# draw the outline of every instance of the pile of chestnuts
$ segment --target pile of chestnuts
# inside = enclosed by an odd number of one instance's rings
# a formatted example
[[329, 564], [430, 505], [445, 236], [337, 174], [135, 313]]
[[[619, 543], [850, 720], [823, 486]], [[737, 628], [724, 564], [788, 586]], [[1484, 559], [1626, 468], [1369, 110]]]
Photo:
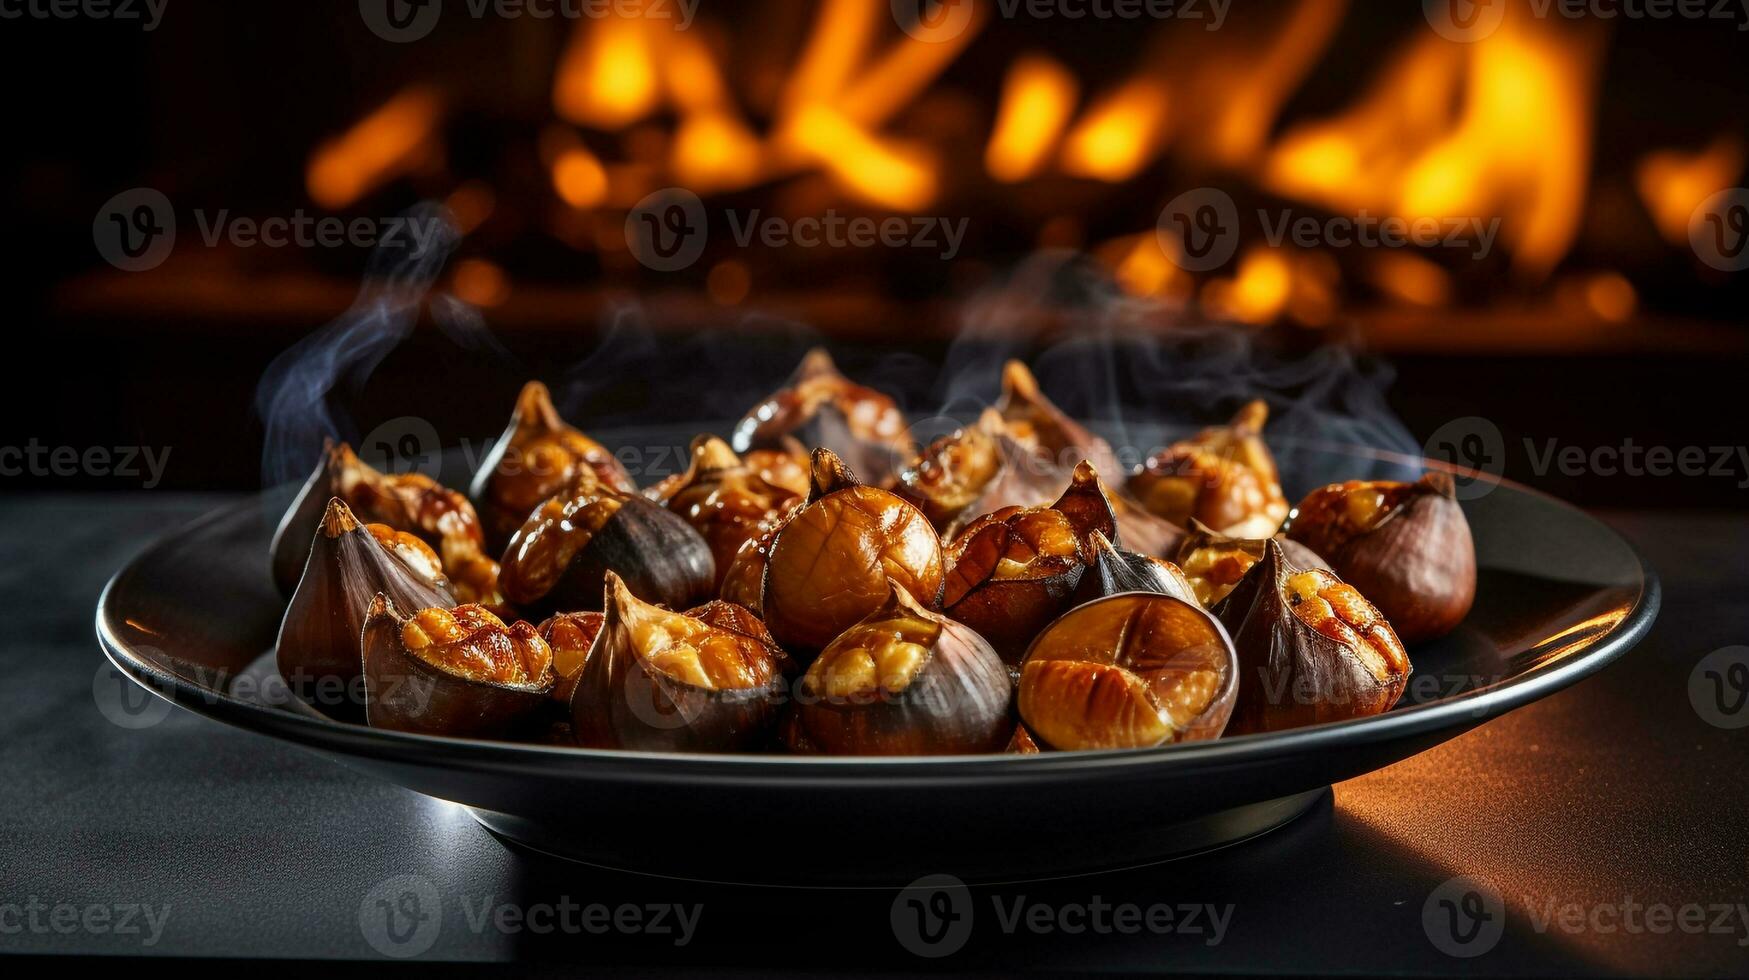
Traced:
[[422, 475], [378, 473], [343, 444], [328, 444], [273, 539], [270, 569], [289, 602], [279, 634], [277, 665], [293, 690], [306, 697], [325, 684], [354, 688], [361, 697], [319, 707], [345, 720], [420, 734], [572, 744], [595, 749], [857, 755], [1010, 754], [1147, 748], [1359, 718], [1392, 709], [1412, 671], [1407, 645], [1435, 639], [1460, 625], [1476, 596], [1475, 546], [1449, 477], [1434, 472], [1413, 483], [1352, 481], [1319, 488], [1290, 509], [1264, 435], [1268, 411], [1261, 401], [1124, 471], [1111, 445], [1053, 405], [1024, 364], [1006, 366], [1002, 400], [965, 428], [916, 447], [895, 401], [842, 375], [824, 351], [813, 351], [783, 388], [759, 402], [727, 438], [699, 435], [686, 470], [641, 490], [611, 451], [561, 418], [545, 386], [530, 382], [465, 495]]

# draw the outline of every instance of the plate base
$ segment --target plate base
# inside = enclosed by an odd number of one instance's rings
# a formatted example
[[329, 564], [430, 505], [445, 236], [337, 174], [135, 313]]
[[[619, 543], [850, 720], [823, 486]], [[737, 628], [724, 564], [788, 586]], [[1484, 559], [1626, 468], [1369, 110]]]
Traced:
[[770, 861], [768, 855], [757, 865], [691, 854], [674, 856], [604, 849], [598, 836], [567, 827], [477, 808], [466, 808], [478, 823], [509, 847], [611, 871], [713, 883], [778, 887], [899, 888], [920, 876], [948, 871], [968, 883], [1001, 884], [1106, 872], [1174, 860], [1242, 843], [1283, 827], [1331, 798], [1328, 786], [1297, 794], [1229, 809], [1185, 822], [1158, 827], [1119, 842], [1103, 836], [1086, 854], [1058, 849], [1047, 855], [1036, 854], [1018, 843], [975, 854], [962, 854], [957, 867], [909, 867], [888, 853], [875, 865], [825, 868]]

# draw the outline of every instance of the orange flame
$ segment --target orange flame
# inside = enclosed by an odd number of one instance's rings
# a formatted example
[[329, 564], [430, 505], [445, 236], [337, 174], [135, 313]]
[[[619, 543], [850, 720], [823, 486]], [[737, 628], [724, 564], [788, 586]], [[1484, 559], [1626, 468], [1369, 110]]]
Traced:
[[1005, 82], [993, 131], [986, 150], [986, 168], [995, 179], [1006, 182], [1019, 181], [1035, 174], [1057, 142], [1077, 99], [1077, 82], [1061, 64], [1047, 57], [1034, 55], [1018, 59], [1011, 68]]
[[915, 211], [927, 206], [934, 199], [936, 184], [933, 168], [916, 152], [869, 134], [835, 110], [822, 105], [812, 105], [802, 109], [790, 131], [796, 146], [829, 172], [847, 190], [875, 204], [896, 210]]
[[435, 131], [441, 112], [441, 101], [434, 91], [424, 86], [405, 89], [339, 137], [317, 147], [306, 170], [306, 186], [311, 199], [326, 209], [342, 209], [415, 164]]
[[1116, 183], [1130, 178], [1147, 164], [1164, 142], [1166, 134], [1168, 93], [1164, 85], [1155, 79], [1141, 78], [1126, 84], [1088, 110], [1069, 133], [1062, 155], [1062, 167], [1067, 173]]
[[1744, 145], [1736, 136], [1726, 134], [1721, 136], [1700, 152], [1690, 153], [1669, 150], [1652, 153], [1641, 160], [1636, 170], [1636, 182], [1641, 197], [1661, 234], [1673, 244], [1686, 246], [1689, 240], [1689, 225], [1694, 211], [1712, 194], [1731, 186], [1744, 169]]
[[651, 20], [645, 17], [623, 15], [597, 21], [581, 20], [555, 75], [553, 98], [555, 111], [567, 121], [608, 130], [619, 129], [647, 115], [658, 105], [661, 87], [654, 59]]

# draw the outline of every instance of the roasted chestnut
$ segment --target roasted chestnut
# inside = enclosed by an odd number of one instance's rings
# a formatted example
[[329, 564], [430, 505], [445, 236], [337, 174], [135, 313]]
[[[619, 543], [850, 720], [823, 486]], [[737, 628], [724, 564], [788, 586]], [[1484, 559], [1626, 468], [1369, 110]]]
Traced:
[[[1004, 461], [991, 426], [981, 423], [962, 428], [933, 440], [918, 456], [898, 471], [893, 490], [920, 509], [938, 531], [945, 532], [980, 500], [986, 487], [1002, 470]], [[1000, 418], [996, 415], [996, 429], [1000, 428]]]
[[1240, 692], [1228, 733], [1245, 734], [1380, 714], [1393, 706], [1405, 687], [1411, 666], [1402, 644], [1383, 615], [1354, 588], [1325, 568], [1301, 569], [1290, 564], [1279, 541], [1266, 540], [1264, 554], [1213, 611], [1232, 635], [1241, 670]]
[[480, 466], [469, 492], [483, 520], [490, 546], [499, 550], [544, 501], [563, 492], [586, 489], [598, 484], [622, 493], [636, 492], [636, 485], [619, 461], [602, 445], [562, 420], [545, 384], [531, 380], [521, 390], [508, 425]]
[[270, 547], [273, 576], [283, 595], [290, 595], [303, 572], [311, 544], [331, 498], [342, 499], [362, 523], [378, 523], [416, 535], [438, 553], [458, 599], [491, 603], [496, 597], [497, 565], [481, 551], [483, 536], [476, 513], [466, 497], [419, 473], [383, 474], [359, 459], [347, 444], [327, 440], [319, 463], [280, 522]]
[[568, 706], [585, 662], [593, 645], [603, 626], [605, 613], [598, 611], [558, 613], [540, 624], [538, 632], [551, 649], [556, 680], [551, 697], [561, 704]]
[[666, 479], [645, 491], [645, 495], [688, 521], [710, 545], [718, 576], [713, 588], [719, 587], [740, 547], [761, 533], [762, 524], [801, 498], [783, 486], [770, 483], [744, 463], [722, 439], [702, 434], [691, 444], [691, 464], [685, 472]]
[[1211, 427], [1150, 457], [1128, 481], [1127, 490], [1146, 510], [1182, 527], [1193, 518], [1225, 535], [1258, 539], [1274, 534], [1289, 512], [1280, 484], [1276, 464], [1260, 434], [1269, 414], [1266, 403], [1254, 400], [1242, 408], [1228, 425]]
[[520, 607], [545, 613], [599, 609], [608, 572], [618, 573], [634, 591], [670, 608], [686, 608], [710, 596], [716, 576], [710, 546], [684, 519], [636, 494], [624, 493], [587, 480], [592, 488], [551, 497], [530, 514], [526, 523], [513, 535], [503, 558], [500, 582], [504, 594]]
[[314, 536], [307, 563], [279, 628], [276, 658], [280, 674], [294, 691], [344, 715], [344, 704], [353, 704], [338, 687], [331, 694], [320, 689], [326, 685], [350, 685], [362, 675], [359, 638], [372, 597], [382, 592], [411, 608], [455, 605], [438, 568], [437, 556], [420, 539], [380, 524], [364, 525], [340, 498], [331, 498]]
[[[1226, 596], [1264, 552], [1266, 538], [1233, 538], [1216, 532], [1193, 519], [1188, 533], [1176, 552], [1177, 562], [1202, 605], [1209, 608]], [[1308, 547], [1277, 534], [1274, 539], [1280, 544], [1289, 563], [1297, 568], [1329, 568], [1328, 564]]]
[[1007, 664], [1016, 665], [1038, 631], [1060, 614], [1094, 556], [1092, 535], [1115, 535], [1115, 518], [1092, 463], [1084, 461], [1074, 471], [1070, 485], [1054, 503], [1045, 507], [1008, 507], [975, 520], [946, 548], [947, 571], [942, 596], [943, 613], [973, 628], [988, 641]]
[[807, 503], [782, 522], [772, 537], [759, 608], [774, 636], [793, 653], [804, 655], [818, 650], [889, 601], [889, 582], [897, 583], [927, 607], [938, 603], [945, 569], [939, 537], [919, 509], [890, 492], [860, 483], [831, 450], [817, 449], [812, 456], [812, 485]]
[[1016, 726], [1013, 734], [1004, 752], [1008, 754], [1028, 755], [1038, 754], [1042, 751], [1036, 741], [1023, 724]]
[[779, 530], [804, 502], [800, 499], [794, 499], [778, 512], [763, 519], [755, 530], [755, 536], [743, 543], [720, 576], [719, 598], [743, 606], [758, 615], [763, 615], [763, 595], [766, 571], [773, 543]]
[[891, 398], [873, 389], [852, 382], [841, 374], [825, 349], [816, 348], [808, 352], [785, 386], [759, 403], [734, 427], [731, 444], [738, 453], [767, 449], [799, 454], [809, 447], [830, 449], [871, 483], [883, 485], [898, 467], [916, 452], [903, 414]]
[[1219, 737], [1227, 725], [1238, 684], [1238, 666], [1231, 640], [1218, 621], [1192, 603], [1164, 594], [1129, 592], [1103, 598], [1072, 609], [1047, 627], [1030, 646], [1021, 668], [1018, 699], [1021, 721], [1041, 744], [1060, 750], [1139, 748]]
[[465, 604], [454, 609], [424, 608], [405, 616], [389, 596], [378, 594], [369, 605], [362, 635], [367, 721], [371, 726], [425, 734], [494, 738], [507, 736], [548, 701], [555, 682], [550, 649], [533, 626], [523, 621], [508, 626], [484, 607]]
[[885, 602], [826, 646], [803, 675], [786, 735], [790, 748], [796, 752], [847, 755], [918, 755], [999, 752], [1012, 736], [1011, 683], [1007, 670], [993, 649], [973, 630], [921, 607], [903, 587], [894, 583]]
[[1043, 394], [1033, 373], [1021, 361], [1011, 360], [1004, 367], [1002, 379], [1003, 393], [996, 407], [1009, 432], [1030, 450], [1050, 460], [1060, 467], [1067, 467], [1082, 459], [1090, 460], [1104, 479], [1118, 486], [1125, 475], [1125, 470], [1110, 444], [1064, 412]]
[[589, 747], [676, 751], [737, 751], [762, 747], [770, 741], [785, 694], [785, 669], [791, 662], [756, 618], [737, 605], [716, 602], [682, 615], [638, 600], [619, 577], [610, 573], [607, 578], [604, 625], [584, 664], [571, 701], [572, 728], [579, 743]]
[[1315, 490], [1299, 505], [1287, 535], [1327, 559], [1331, 567], [1379, 608], [1403, 641], [1414, 643], [1449, 633], [1468, 613], [1476, 592], [1476, 556], [1472, 537], [1449, 474], [1433, 471], [1414, 483], [1352, 481]]
[[1127, 592], [1144, 592], [1168, 595], [1201, 606], [1197, 594], [1183, 572], [1172, 562], [1120, 549], [1103, 534], [1096, 531], [1091, 538], [1092, 559], [1070, 599], [1069, 606], [1078, 606], [1109, 596]]

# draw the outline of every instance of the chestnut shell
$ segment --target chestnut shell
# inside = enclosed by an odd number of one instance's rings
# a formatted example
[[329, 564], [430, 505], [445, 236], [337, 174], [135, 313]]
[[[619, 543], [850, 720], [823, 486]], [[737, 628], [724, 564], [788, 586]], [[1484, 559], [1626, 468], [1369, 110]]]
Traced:
[[700, 435], [691, 443], [689, 469], [645, 490], [645, 496], [688, 521], [710, 545], [717, 572], [713, 590], [719, 590], [741, 546], [762, 533], [766, 522], [800, 500], [799, 496], [786, 487], [772, 483], [751, 468], [724, 441], [711, 435]]
[[[1196, 596], [1211, 607], [1227, 595], [1253, 564], [1262, 558], [1269, 538], [1235, 538], [1219, 533], [1193, 519], [1187, 534], [1176, 550], [1174, 559], [1182, 571], [1188, 563], [1196, 560], [1197, 553], [1206, 549], [1229, 550], [1232, 557], [1221, 559], [1225, 566], [1202, 569], [1200, 574], [1183, 571], [1193, 589], [1203, 586]], [[1272, 538], [1280, 545], [1289, 564], [1298, 569], [1322, 568], [1331, 569], [1329, 563], [1305, 545], [1281, 535]]]
[[808, 447], [829, 449], [873, 484], [883, 484], [916, 450], [902, 412], [889, 396], [845, 378], [824, 348], [813, 348], [804, 357], [784, 387], [755, 405], [735, 426], [730, 444], [737, 453], [754, 450], [807, 451]]
[[1149, 511], [1176, 525], [1187, 525], [1192, 518], [1225, 534], [1242, 537], [1264, 537], [1275, 533], [1288, 513], [1275, 462], [1261, 435], [1269, 413], [1266, 404], [1258, 399], [1243, 406], [1227, 425], [1210, 427], [1151, 456], [1128, 481], [1127, 491]]
[[[506, 598], [534, 614], [599, 610], [608, 573], [617, 573], [635, 593], [672, 608], [686, 608], [709, 597], [716, 577], [709, 545], [684, 519], [640, 496], [599, 487], [571, 497], [556, 497], [543, 504], [513, 536], [503, 558], [500, 585]], [[613, 511], [591, 531], [591, 523], [608, 508]], [[550, 567], [563, 560], [564, 568]]]
[[1228, 730], [1232, 735], [1271, 731], [1379, 714], [1393, 707], [1406, 686], [1411, 667], [1406, 656], [1386, 663], [1386, 676], [1381, 678], [1366, 663], [1359, 652], [1313, 628], [1290, 610], [1286, 594], [1289, 577], [1304, 570], [1290, 564], [1279, 541], [1267, 540], [1264, 555], [1212, 611], [1232, 635], [1241, 670], [1238, 701]]
[[1169, 595], [1201, 608], [1200, 603], [1191, 584], [1176, 565], [1168, 561], [1120, 549], [1103, 534], [1095, 532], [1091, 539], [1092, 557], [1088, 567], [1081, 577], [1069, 605], [1073, 607], [1117, 594], [1129, 592], [1143, 592]]
[[1473, 604], [1477, 585], [1476, 556], [1472, 535], [1449, 474], [1435, 470], [1412, 484], [1372, 484], [1402, 499], [1373, 529], [1347, 535], [1333, 515], [1351, 484], [1337, 484], [1314, 491], [1300, 504], [1287, 535], [1323, 556], [1344, 580], [1355, 587], [1386, 616], [1402, 641], [1416, 643], [1445, 635], [1464, 619]]
[[[456, 604], [448, 592], [421, 577], [383, 546], [339, 498], [331, 498], [311, 544], [308, 561], [283, 617], [278, 634], [276, 661], [280, 674], [301, 697], [314, 698], [323, 686], [338, 681], [349, 686], [362, 676], [360, 636], [372, 599], [381, 593], [410, 608], [449, 607]], [[357, 700], [348, 697], [336, 704], [323, 694], [320, 707], [343, 716], [357, 713]]]
[[[603, 626], [583, 665], [570, 702], [572, 729], [581, 746], [676, 752], [746, 751], [765, 747], [771, 740], [786, 693], [786, 670], [793, 665], [757, 619], [741, 607], [718, 601], [680, 615], [637, 600], [618, 577], [610, 575], [605, 587]], [[755, 683], [747, 687], [711, 688], [678, 678], [652, 665], [638, 639], [637, 623], [650, 617], [687, 618], [729, 639]]]
[[[362, 633], [367, 721], [371, 726], [421, 734], [474, 738], [504, 738], [519, 730], [522, 723], [532, 722], [540, 708], [548, 702], [556, 679], [549, 667], [539, 682], [522, 685], [496, 684], [472, 680], [432, 665], [406, 649], [401, 633], [408, 617], [419, 610], [403, 614], [394, 601], [380, 594], [370, 603]], [[507, 631], [522, 631], [527, 637], [537, 637], [532, 626], [518, 622]]]

